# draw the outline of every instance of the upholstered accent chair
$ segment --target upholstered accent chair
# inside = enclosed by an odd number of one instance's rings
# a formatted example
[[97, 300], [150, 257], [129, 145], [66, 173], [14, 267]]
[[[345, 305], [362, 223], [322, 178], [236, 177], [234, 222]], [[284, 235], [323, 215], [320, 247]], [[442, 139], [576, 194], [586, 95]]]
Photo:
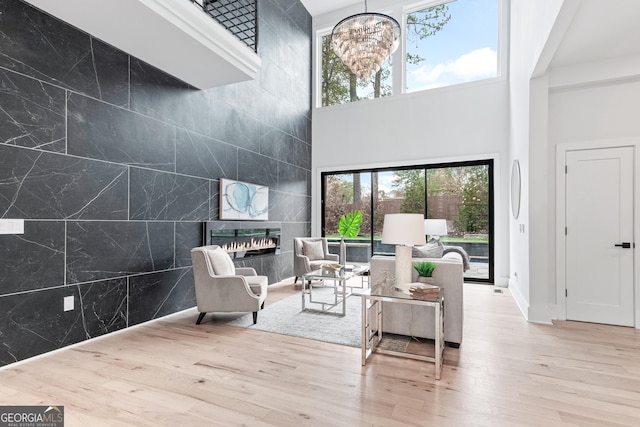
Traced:
[[327, 239], [317, 237], [315, 238], [294, 238], [294, 269], [295, 279], [294, 283], [305, 274], [312, 271], [321, 268], [322, 264], [331, 263], [338, 263], [339, 255], [329, 253]]
[[267, 296], [268, 278], [264, 276], [258, 276], [254, 268], [236, 268], [227, 252], [215, 245], [192, 248], [191, 253], [197, 306], [200, 314], [195, 324], [200, 324], [207, 312], [253, 312], [253, 324], [257, 323], [257, 312], [264, 307], [264, 302]]

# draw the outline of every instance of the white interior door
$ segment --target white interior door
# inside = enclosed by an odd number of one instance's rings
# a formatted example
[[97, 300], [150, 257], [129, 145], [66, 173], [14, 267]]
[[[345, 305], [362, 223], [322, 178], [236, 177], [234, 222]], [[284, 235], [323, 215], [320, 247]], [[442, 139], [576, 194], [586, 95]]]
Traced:
[[566, 282], [566, 305], [567, 319], [627, 326], [634, 325], [633, 265], [633, 203], [634, 147], [621, 147], [601, 149], [568, 151], [566, 157]]

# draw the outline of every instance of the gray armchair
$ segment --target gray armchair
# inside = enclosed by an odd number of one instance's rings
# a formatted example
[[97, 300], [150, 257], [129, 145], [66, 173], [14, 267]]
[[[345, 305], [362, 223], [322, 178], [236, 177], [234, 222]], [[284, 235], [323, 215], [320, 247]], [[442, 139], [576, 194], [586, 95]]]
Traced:
[[307, 273], [320, 268], [322, 264], [331, 263], [338, 263], [339, 255], [329, 253], [328, 246], [326, 238], [312, 238], [294, 238], [294, 269], [295, 279], [294, 283], [296, 283], [298, 278]]
[[258, 276], [253, 268], [236, 268], [227, 252], [215, 245], [192, 248], [191, 253], [197, 306], [200, 313], [196, 323], [199, 325], [207, 312], [252, 312], [254, 325], [257, 321], [257, 312], [264, 307], [264, 303], [267, 295], [268, 278], [264, 276]]

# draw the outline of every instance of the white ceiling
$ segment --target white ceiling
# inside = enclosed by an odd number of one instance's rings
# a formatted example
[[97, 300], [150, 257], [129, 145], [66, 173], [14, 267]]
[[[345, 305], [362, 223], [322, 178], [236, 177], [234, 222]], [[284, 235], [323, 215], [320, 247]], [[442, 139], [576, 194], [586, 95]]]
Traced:
[[317, 16], [332, 11], [356, 4], [361, 2], [364, 12], [364, 0], [301, 0], [301, 1], [305, 7], [312, 16]]
[[[560, 67], [572, 64], [577, 64], [630, 55], [640, 53], [640, 0], [610, 0], [605, 2], [601, 0], [582, 0], [579, 8], [572, 22], [558, 48], [551, 63], [551, 67]], [[364, 0], [301, 0], [304, 5], [313, 17], [358, 4], [362, 4], [364, 12]], [[373, 0], [368, 2], [370, 10], [381, 2], [389, 2], [385, 0]]]
[[640, 0], [616, 0], [604, 2], [600, 0], [583, 0], [573, 20], [559, 46], [552, 61], [551, 66], [559, 67], [574, 64], [584, 63], [640, 53]]

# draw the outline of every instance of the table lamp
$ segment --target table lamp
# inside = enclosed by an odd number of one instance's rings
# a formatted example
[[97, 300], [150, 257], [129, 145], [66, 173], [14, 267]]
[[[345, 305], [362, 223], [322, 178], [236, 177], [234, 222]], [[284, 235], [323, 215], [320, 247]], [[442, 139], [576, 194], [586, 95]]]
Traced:
[[424, 219], [424, 233], [429, 236], [433, 239], [438, 240], [442, 236], [447, 236], [447, 226], [446, 219]]
[[382, 237], [382, 244], [392, 244], [396, 245], [395, 258], [396, 259], [395, 268], [396, 285], [399, 285], [411, 283], [412, 273], [412, 246], [417, 245], [425, 245], [424, 218], [423, 214], [386, 214], [384, 218]]

